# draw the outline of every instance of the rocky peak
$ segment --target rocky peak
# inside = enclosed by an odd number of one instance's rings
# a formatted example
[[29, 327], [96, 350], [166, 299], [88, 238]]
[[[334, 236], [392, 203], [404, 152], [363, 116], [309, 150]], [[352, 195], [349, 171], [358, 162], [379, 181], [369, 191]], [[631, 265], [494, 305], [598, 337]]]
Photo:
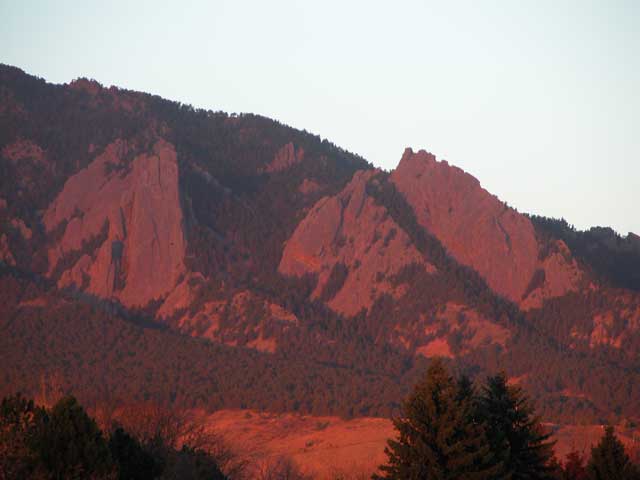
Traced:
[[421, 148], [416, 154], [411, 147], [407, 147], [404, 151], [398, 166], [399, 169], [401, 164], [405, 168], [411, 168], [414, 166], [418, 167], [422, 164], [432, 164], [437, 162], [435, 155]]
[[353, 315], [362, 309], [368, 309], [381, 294], [386, 293], [397, 296], [402, 294], [402, 290], [389, 281], [389, 276], [398, 273], [403, 267], [413, 263], [423, 264], [429, 270], [433, 271], [433, 267], [427, 264], [407, 235], [391, 218], [384, 207], [378, 205], [366, 192], [366, 185], [378, 172], [374, 170], [356, 172], [348, 185], [338, 195], [325, 197], [318, 201], [299, 225], [285, 246], [279, 269], [282, 274], [299, 276], [309, 273], [318, 274], [318, 284], [312, 296], [325, 300], [331, 308], [346, 315]]
[[[529, 219], [508, 206], [483, 188], [475, 177], [444, 161], [437, 161], [433, 155], [423, 150], [415, 153], [410, 149], [406, 149], [398, 166], [391, 174], [391, 179], [413, 208], [418, 222], [429, 232], [435, 235], [459, 262], [473, 268], [481, 274], [492, 289], [513, 301], [519, 303], [525, 295], [536, 270], [540, 267], [538, 257], [539, 248], [533, 226]], [[553, 292], [557, 294], [571, 288], [570, 284], [559, 286], [554, 282]], [[548, 276], [547, 281], [555, 281]]]

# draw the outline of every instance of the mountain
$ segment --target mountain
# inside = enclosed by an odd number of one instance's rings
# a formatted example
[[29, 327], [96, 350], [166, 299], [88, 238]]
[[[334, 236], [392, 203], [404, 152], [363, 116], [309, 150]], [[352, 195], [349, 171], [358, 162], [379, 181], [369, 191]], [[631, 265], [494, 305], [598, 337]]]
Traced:
[[186, 408], [247, 408], [351, 417], [390, 415], [431, 356], [444, 356], [460, 370], [479, 376], [503, 368], [513, 381], [526, 387], [546, 420], [561, 423], [639, 420], [640, 384], [640, 238], [632, 233], [624, 238], [605, 228], [579, 232], [563, 221], [522, 214], [485, 190], [476, 178], [422, 150], [407, 149], [393, 172], [380, 171], [360, 157], [311, 134], [256, 115], [212, 112], [83, 79], [57, 86], [8, 66], [0, 66], [0, 315], [0, 395], [19, 390], [36, 395], [58, 390], [73, 391], [87, 404], [111, 401], [148, 400]]

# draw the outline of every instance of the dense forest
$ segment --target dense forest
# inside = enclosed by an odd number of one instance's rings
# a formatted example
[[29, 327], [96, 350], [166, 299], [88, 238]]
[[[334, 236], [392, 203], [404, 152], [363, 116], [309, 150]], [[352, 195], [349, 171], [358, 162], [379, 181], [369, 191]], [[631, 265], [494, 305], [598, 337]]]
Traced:
[[[0, 278], [2, 298], [0, 310], [3, 334], [0, 340], [0, 360], [2, 364], [2, 395], [16, 390], [37, 394], [43, 391], [72, 392], [86, 405], [97, 405], [105, 399], [122, 403], [151, 400], [169, 407], [218, 409], [223, 408], [247, 408], [277, 411], [297, 411], [318, 414], [339, 414], [344, 416], [389, 415], [398, 405], [397, 401], [414, 371], [405, 372], [407, 379], [392, 376], [383, 370], [364, 371], [353, 365], [336, 365], [304, 355], [262, 353], [248, 348], [235, 348], [181, 335], [163, 327], [139, 325], [145, 319], [123, 318], [116, 313], [107, 313], [102, 305], [90, 305], [70, 297], [46, 296], [47, 308], [42, 307], [43, 288], [27, 278], [17, 279], [5, 272]], [[371, 394], [374, 390], [380, 392], [374, 398]]]

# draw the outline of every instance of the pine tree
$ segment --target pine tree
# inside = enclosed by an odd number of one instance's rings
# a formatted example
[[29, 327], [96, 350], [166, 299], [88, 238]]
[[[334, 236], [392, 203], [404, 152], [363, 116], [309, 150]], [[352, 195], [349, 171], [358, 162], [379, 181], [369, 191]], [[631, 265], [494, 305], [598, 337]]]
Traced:
[[114, 469], [107, 443], [95, 422], [78, 403], [74, 397], [64, 397], [53, 407], [49, 414], [42, 433], [35, 447], [43, 463], [53, 478], [73, 479], [78, 478], [98, 478], [109, 475]]
[[587, 472], [585, 464], [585, 456], [576, 450], [574, 450], [567, 454], [564, 464], [562, 476], [562, 480], [587, 480]]
[[373, 476], [378, 479], [463, 480], [476, 480], [502, 478], [499, 474], [501, 466], [492, 461], [488, 443], [482, 426], [473, 420], [473, 389], [468, 384], [462, 389], [448, 373], [441, 360], [433, 360], [425, 376], [415, 387], [413, 391], [403, 403], [402, 416], [393, 421], [398, 433], [397, 440], [389, 440], [385, 452], [389, 458], [388, 463], [380, 467], [381, 476]]
[[598, 445], [592, 448], [591, 458], [587, 466], [587, 472], [589, 480], [636, 480], [640, 479], [640, 473], [635, 465], [633, 465], [625, 451], [623, 445], [615, 435], [613, 427], [609, 426], [605, 430], [605, 434]]
[[486, 424], [486, 432], [495, 461], [501, 462], [507, 477], [512, 479], [543, 480], [554, 478], [554, 468], [550, 463], [553, 457], [553, 442], [548, 441], [550, 434], [544, 433], [540, 423], [522, 390], [518, 387], [508, 385], [505, 373], [488, 378], [479, 399], [477, 416]]
[[156, 478], [161, 471], [161, 465], [156, 464], [152, 455], [148, 452], [144, 450], [137, 439], [131, 436], [121, 428], [117, 428], [110, 436], [108, 444], [113, 460], [117, 463], [119, 468], [118, 477], [121, 480], [142, 480], [150, 478]]

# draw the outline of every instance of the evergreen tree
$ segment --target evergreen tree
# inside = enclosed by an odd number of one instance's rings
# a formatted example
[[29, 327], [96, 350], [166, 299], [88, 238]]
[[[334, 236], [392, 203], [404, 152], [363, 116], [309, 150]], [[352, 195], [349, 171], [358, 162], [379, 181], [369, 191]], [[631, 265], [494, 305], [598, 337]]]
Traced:
[[38, 453], [43, 463], [54, 479], [98, 478], [109, 474], [116, 469], [112, 463], [107, 443], [94, 420], [87, 415], [85, 411], [78, 403], [74, 397], [64, 397], [51, 410], [35, 449]]
[[640, 479], [640, 473], [634, 464], [630, 460], [624, 449], [623, 445], [615, 435], [613, 427], [609, 426], [605, 430], [605, 434], [598, 445], [592, 448], [591, 458], [587, 466], [587, 472], [589, 480], [636, 480]]
[[553, 457], [553, 442], [548, 441], [550, 434], [544, 433], [540, 423], [523, 392], [519, 387], [508, 385], [505, 374], [489, 377], [480, 395], [477, 415], [486, 425], [486, 433], [496, 462], [501, 462], [507, 477], [514, 479], [541, 480], [552, 479], [555, 468], [550, 464]]
[[564, 464], [562, 475], [562, 480], [588, 480], [585, 463], [585, 456], [573, 449], [566, 457]]
[[121, 428], [117, 428], [111, 435], [109, 441], [109, 449], [114, 460], [118, 464], [119, 470], [118, 478], [121, 480], [143, 480], [157, 477], [161, 470], [161, 466], [156, 464], [152, 455], [145, 451], [141, 446], [138, 440], [131, 436]]
[[168, 463], [160, 478], [162, 480], [227, 480], [227, 478], [221, 471], [213, 458], [205, 452], [185, 445], [181, 450], [172, 452], [168, 460]]
[[401, 418], [394, 419], [394, 425], [398, 432], [397, 440], [389, 440], [385, 452], [389, 458], [388, 463], [380, 467], [381, 476], [373, 476], [378, 479], [463, 480], [474, 480], [503, 478], [499, 475], [501, 467], [499, 463], [493, 462], [486, 437], [482, 426], [473, 420], [473, 389], [468, 385], [462, 390], [448, 373], [442, 361], [437, 359], [431, 362], [426, 374], [403, 403]]

